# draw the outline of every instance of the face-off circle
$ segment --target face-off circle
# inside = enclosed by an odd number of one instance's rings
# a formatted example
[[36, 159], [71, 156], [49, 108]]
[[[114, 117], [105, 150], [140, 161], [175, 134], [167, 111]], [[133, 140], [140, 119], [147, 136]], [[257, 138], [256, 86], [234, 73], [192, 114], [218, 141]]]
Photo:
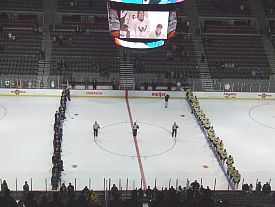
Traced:
[[4, 116], [5, 118], [7, 111], [6, 113], [6, 109], [5, 106], [4, 106], [0, 104], [0, 120], [4, 119]]
[[[99, 136], [94, 138], [94, 141], [99, 147], [105, 151], [115, 155], [133, 158], [137, 156], [135, 149], [134, 139], [132, 134], [131, 125], [127, 120], [123, 122], [114, 123], [101, 127]], [[176, 138], [172, 137], [170, 131], [158, 125], [154, 124], [141, 122], [137, 122], [140, 128], [136, 138], [139, 149], [140, 157], [144, 158], [156, 156], [164, 154], [168, 152], [174, 148], [176, 144]]]
[[249, 117], [254, 121], [260, 125], [261, 125], [264, 127], [272, 129], [275, 129], [274, 120], [272, 112], [275, 111], [275, 107], [273, 104], [265, 103], [263, 104], [257, 105], [249, 109]]

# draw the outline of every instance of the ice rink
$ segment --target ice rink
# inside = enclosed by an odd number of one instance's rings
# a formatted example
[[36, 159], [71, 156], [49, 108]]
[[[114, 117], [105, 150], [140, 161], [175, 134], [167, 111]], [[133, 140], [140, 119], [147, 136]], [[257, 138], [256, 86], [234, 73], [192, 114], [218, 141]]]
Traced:
[[[67, 119], [64, 123], [62, 154], [65, 169], [62, 178], [67, 185], [70, 181], [73, 185], [76, 177], [78, 191], [90, 183], [92, 189], [98, 190], [103, 189], [104, 177], [119, 186], [119, 179], [124, 190], [128, 179], [129, 189], [140, 186], [142, 173], [147, 185], [153, 187], [156, 179], [157, 187], [168, 187], [171, 178], [171, 185], [175, 186], [177, 180], [179, 185], [186, 186], [186, 179], [202, 181], [204, 186], [208, 185], [213, 189], [215, 177], [217, 181], [216, 189], [227, 189], [228, 185], [224, 175], [219, 166], [185, 100], [170, 100], [168, 109], [164, 109], [164, 103], [162, 99], [129, 99], [129, 111], [125, 99], [97, 98], [72, 98], [67, 111]], [[16, 189], [16, 180], [21, 191], [25, 179], [30, 182], [31, 178], [33, 189], [45, 190], [46, 183], [50, 190], [51, 165], [54, 113], [59, 105], [59, 98], [33, 97], [24, 97], [0, 97], [0, 130], [1, 134], [0, 157], [0, 179], [6, 179], [11, 189]], [[275, 110], [274, 102], [260, 101], [236, 101], [200, 100], [201, 106], [211, 120], [217, 133], [223, 140], [228, 151], [234, 156], [236, 165], [247, 182], [255, 183], [257, 178], [264, 182], [274, 178], [275, 172], [274, 157], [275, 145]], [[129, 114], [131, 114], [133, 121], [137, 121], [140, 127], [137, 137], [137, 143], [133, 139]], [[93, 138], [92, 125], [96, 119], [101, 127], [98, 138]], [[177, 139], [171, 138], [171, 127], [174, 121], [179, 125]], [[138, 158], [140, 154], [140, 163]]]
[[252, 183], [254, 187], [257, 179], [263, 183], [272, 180], [271, 184], [274, 190], [275, 170], [275, 101], [269, 101], [265, 100], [261, 101], [233, 100], [201, 100], [200, 104], [204, 111], [210, 119], [213, 126], [214, 126], [216, 133], [224, 142], [225, 147], [229, 153], [233, 155], [236, 167], [240, 172], [245, 183]]

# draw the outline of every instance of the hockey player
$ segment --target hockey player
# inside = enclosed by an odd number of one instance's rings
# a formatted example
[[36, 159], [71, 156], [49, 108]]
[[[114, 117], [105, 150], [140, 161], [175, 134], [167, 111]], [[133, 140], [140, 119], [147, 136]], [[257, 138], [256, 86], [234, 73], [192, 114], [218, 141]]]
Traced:
[[135, 18], [132, 22], [132, 24], [130, 29], [130, 33], [131, 37], [136, 38], [148, 38], [149, 34], [149, 32], [150, 26], [149, 28], [150, 22], [147, 15], [146, 16], [146, 12], [142, 11], [138, 11], [137, 14], [137, 18]]
[[172, 126], [172, 137], [176, 136], [175, 137], [177, 136], [177, 130], [179, 127], [176, 123], [175, 121], [174, 124]]
[[168, 108], [168, 102], [170, 97], [169, 94], [166, 94], [165, 97], [165, 108]]
[[232, 166], [228, 166], [227, 169], [228, 180], [229, 178], [231, 180], [232, 179], [234, 174], [235, 174], [236, 168], [235, 167], [231, 165]]
[[136, 122], [134, 122], [132, 130], [133, 132], [133, 136], [136, 137], [137, 135], [137, 129], [139, 129], [139, 124], [138, 126]]
[[226, 164], [229, 166], [234, 164], [234, 160], [232, 156], [230, 154], [227, 159]]
[[221, 139], [217, 145], [216, 149], [217, 153], [219, 156], [220, 158], [221, 156], [221, 155], [224, 149], [224, 145], [222, 140]]
[[221, 159], [223, 165], [227, 157], [227, 152], [225, 148], [221, 154]]
[[217, 148], [217, 147], [220, 141], [220, 139], [221, 138], [217, 137], [213, 140], [213, 145], [216, 150]]
[[211, 126], [211, 124], [208, 118], [207, 118], [203, 124], [204, 127], [207, 132], [210, 128]]
[[94, 137], [98, 137], [98, 129], [100, 129], [100, 127], [98, 123], [97, 122], [96, 120], [95, 123], [93, 125]]
[[66, 88], [65, 91], [66, 97], [68, 101], [71, 101], [70, 92], [69, 88]]
[[233, 181], [236, 188], [238, 188], [238, 185], [240, 181], [241, 177], [241, 176], [238, 170], [236, 170], [233, 175]]

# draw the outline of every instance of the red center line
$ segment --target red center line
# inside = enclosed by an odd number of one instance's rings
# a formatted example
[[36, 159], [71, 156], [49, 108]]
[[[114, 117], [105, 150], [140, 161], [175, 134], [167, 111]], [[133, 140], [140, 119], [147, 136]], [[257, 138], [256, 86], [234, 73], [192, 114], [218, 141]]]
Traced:
[[[136, 137], [137, 136], [133, 136], [136, 152], [139, 166], [142, 182], [143, 184], [143, 188], [146, 188], [147, 186], [144, 173], [143, 167], [140, 154], [139, 148]], [[129, 117], [131, 125], [131, 130], [133, 127], [133, 121], [131, 112], [129, 103], [128, 98], [128, 90], [126, 90], [125, 93], [125, 98], [127, 106], [128, 112]]]

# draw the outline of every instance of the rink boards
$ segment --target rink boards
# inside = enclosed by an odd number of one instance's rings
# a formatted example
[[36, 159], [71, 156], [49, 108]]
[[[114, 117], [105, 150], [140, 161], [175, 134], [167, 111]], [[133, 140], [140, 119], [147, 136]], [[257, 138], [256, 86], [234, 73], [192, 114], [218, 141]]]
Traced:
[[[71, 96], [78, 97], [87, 97], [85, 98], [91, 97], [100, 98], [123, 98], [126, 96], [130, 98], [163, 98], [168, 93], [171, 98], [179, 98], [177, 99], [185, 98], [185, 92], [183, 91], [135, 91], [113, 90], [71, 90]], [[226, 99], [232, 100], [236, 99], [237, 100], [243, 99], [252, 100], [275, 100], [275, 93], [257, 92], [250, 93], [244, 92], [194, 92], [194, 95], [201, 99], [221, 99], [228, 100]], [[61, 95], [62, 90], [58, 89], [15, 89], [8, 88], [10, 89], [0, 89], [0, 96], [41, 96], [56, 97]]]

